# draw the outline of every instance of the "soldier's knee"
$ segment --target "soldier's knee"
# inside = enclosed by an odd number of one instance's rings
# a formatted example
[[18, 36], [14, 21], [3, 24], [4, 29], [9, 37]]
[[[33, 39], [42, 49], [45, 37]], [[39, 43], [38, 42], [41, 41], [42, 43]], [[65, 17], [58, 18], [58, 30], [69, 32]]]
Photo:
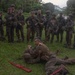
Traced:
[[27, 60], [31, 58], [31, 55], [29, 53], [25, 53], [23, 56], [24, 60]]

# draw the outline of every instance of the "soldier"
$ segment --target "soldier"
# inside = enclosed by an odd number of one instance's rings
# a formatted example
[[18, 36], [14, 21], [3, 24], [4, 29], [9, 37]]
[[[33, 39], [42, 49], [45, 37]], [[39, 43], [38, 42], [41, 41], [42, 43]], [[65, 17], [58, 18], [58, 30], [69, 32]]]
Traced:
[[[65, 20], [62, 13], [60, 13], [59, 17], [57, 19], [59, 27], [57, 37], [57, 42], [59, 42], [59, 38], [60, 39], [61, 44], [63, 40], [63, 35], [65, 23]], [[60, 38], [58, 37], [62, 37]]]
[[14, 32], [15, 24], [14, 24], [15, 22], [15, 18], [14, 9], [11, 9], [15, 7], [11, 5], [8, 9], [8, 12], [6, 16], [5, 17], [6, 21], [6, 25], [7, 31], [8, 42], [12, 42], [13, 44], [14, 40]]
[[[35, 42], [35, 44], [36, 46], [33, 49], [31, 45], [28, 45], [28, 49], [24, 53], [23, 57], [25, 61], [28, 63], [37, 63], [37, 62], [41, 62], [42, 60], [43, 62], [47, 62], [45, 66], [45, 70], [46, 70], [46, 75], [50, 75], [52, 73], [57, 70], [62, 68], [61, 72], [59, 73], [61, 75], [61, 74], [64, 75], [65, 74], [66, 75], [67, 72], [69, 72], [65, 68], [64, 66], [62, 66], [62, 64], [65, 65], [67, 64], [67, 65], [70, 65], [70, 64], [75, 64], [75, 58], [65, 58], [65, 59], [60, 59], [60, 58], [58, 58], [57, 56], [49, 51], [49, 48], [38, 39], [37, 37], [34, 42]], [[63, 73], [65, 73], [63, 74]]]
[[4, 39], [4, 33], [3, 24], [2, 13], [0, 10], [0, 40], [3, 41]]
[[53, 56], [51, 55], [48, 62], [46, 63], [45, 67], [46, 75], [48, 75], [52, 74], [53, 75], [52, 73], [57, 72], [59, 69], [60, 71], [56, 74], [55, 75], [67, 75], [65, 74], [69, 73], [65, 66], [62, 65], [71, 65], [75, 64], [75, 58], [73, 58], [61, 59], [55, 56]]
[[[16, 29], [16, 33], [18, 40], [19, 43], [20, 41], [24, 42], [24, 32], [23, 31], [25, 22], [23, 21], [25, 21], [24, 16], [22, 13], [23, 13], [23, 10], [21, 9], [19, 9], [17, 16], [17, 24]], [[20, 33], [21, 33], [21, 39], [23, 40], [20, 40]], [[20, 31], [20, 32], [19, 32], [19, 31]]]
[[27, 28], [27, 41], [28, 43], [31, 37], [31, 41], [33, 41], [35, 34], [37, 23], [38, 21], [35, 15], [34, 11], [33, 10], [30, 14], [30, 18], [29, 16], [26, 20]]
[[48, 34], [50, 34], [51, 32], [52, 36], [50, 42], [53, 43], [54, 37], [56, 34], [57, 36], [58, 28], [58, 24], [54, 14], [53, 14], [51, 19], [48, 24], [49, 31]]
[[71, 15], [69, 15], [68, 19], [67, 19], [65, 28], [66, 30], [66, 47], [71, 48], [72, 48], [72, 37], [74, 29], [74, 23]]
[[45, 18], [42, 14], [41, 10], [38, 10], [37, 13], [38, 22], [37, 33], [37, 37], [41, 39], [42, 35], [43, 28], [45, 20]]
[[[33, 48], [29, 44], [28, 49], [24, 52], [23, 58], [25, 59], [25, 61], [27, 61], [28, 63], [30, 63], [30, 61], [37, 60], [35, 61], [36, 64], [37, 62], [41, 62], [41, 61], [48, 61], [50, 52], [49, 51], [48, 47], [40, 41], [39, 39], [36, 38], [34, 42], [35, 43], [35, 47]], [[28, 55], [30, 55], [28, 56]], [[40, 61], [40, 60], [42, 60]], [[30, 57], [30, 58], [29, 57]], [[28, 61], [27, 60], [28, 60]], [[34, 63], [34, 62], [33, 63]]]
[[48, 29], [47, 25], [48, 27], [48, 22], [49, 22], [51, 18], [51, 14], [49, 10], [47, 10], [46, 13], [45, 20], [46, 18], [45, 25], [45, 40], [48, 41], [49, 41], [50, 37], [50, 32], [49, 35], [47, 34], [49, 29]]

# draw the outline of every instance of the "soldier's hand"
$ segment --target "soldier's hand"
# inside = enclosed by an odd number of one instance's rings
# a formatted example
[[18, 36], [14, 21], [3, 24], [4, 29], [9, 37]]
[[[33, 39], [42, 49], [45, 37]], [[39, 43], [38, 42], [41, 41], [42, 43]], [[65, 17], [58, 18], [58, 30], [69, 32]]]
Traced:
[[28, 45], [28, 49], [31, 49], [32, 46], [30, 45]]
[[43, 25], [43, 23], [39, 23], [42, 25]]

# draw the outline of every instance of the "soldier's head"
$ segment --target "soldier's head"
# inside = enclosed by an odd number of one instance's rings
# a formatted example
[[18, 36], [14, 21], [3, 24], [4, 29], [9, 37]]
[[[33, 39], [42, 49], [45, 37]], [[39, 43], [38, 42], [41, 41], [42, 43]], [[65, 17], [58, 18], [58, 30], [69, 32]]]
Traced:
[[71, 14], [69, 14], [69, 19], [73, 20], [73, 15]]
[[7, 13], [12, 13], [12, 9], [10, 8], [8, 8]]
[[35, 16], [35, 12], [33, 11], [31, 11], [30, 14], [32, 17]]
[[40, 42], [41, 44], [41, 40], [39, 38], [35, 38], [34, 41], [35, 45], [39, 45]]
[[39, 10], [38, 9], [37, 14], [41, 14], [42, 12], [43, 11]]
[[63, 15], [63, 13], [60, 13], [59, 16], [62, 17]]
[[51, 23], [56, 23], [56, 18], [54, 17], [52, 18], [51, 19]]
[[0, 11], [0, 18], [2, 15], [2, 11]]
[[13, 13], [15, 10], [15, 5], [13, 4], [11, 4], [10, 7], [12, 10]]
[[48, 9], [46, 12], [46, 15], [50, 15], [51, 13]]
[[52, 14], [52, 18], [56, 18], [56, 14]]
[[23, 12], [23, 10], [21, 9], [18, 10], [18, 15], [21, 15]]

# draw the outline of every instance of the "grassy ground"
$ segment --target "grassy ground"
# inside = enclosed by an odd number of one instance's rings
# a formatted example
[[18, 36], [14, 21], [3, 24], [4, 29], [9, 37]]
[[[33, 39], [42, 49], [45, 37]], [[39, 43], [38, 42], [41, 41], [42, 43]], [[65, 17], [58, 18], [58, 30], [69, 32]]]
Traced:
[[[27, 64], [22, 60], [17, 60], [17, 58], [21, 57], [24, 51], [28, 44], [26, 42], [26, 38], [24, 43], [15, 43], [17, 42], [10, 44], [6, 42], [8, 41], [2, 42], [0, 42], [0, 75], [45, 75], [44, 64], [40, 63], [41, 64]], [[48, 42], [45, 44], [51, 49], [49, 50], [54, 52], [58, 49], [60, 49], [60, 53], [61, 52], [58, 56], [58, 57], [62, 58], [66, 56], [68, 56], [72, 58], [73, 57], [74, 59], [75, 55], [75, 50], [69, 49], [63, 47], [64, 41], [62, 44], [58, 43], [55, 43], [55, 42], [52, 44], [51, 44]], [[32, 71], [31, 73], [26, 73], [26, 72], [21, 70], [17, 68], [16, 68], [8, 63], [8, 61], [11, 61], [25, 66], [33, 70]], [[66, 66], [70, 72], [74, 75], [75, 75], [75, 65], [68, 65], [70, 66]], [[24, 30], [25, 34], [25, 38], [26, 36], [26, 30]], [[33, 44], [31, 41], [29, 44], [33, 45]], [[43, 38], [44, 40], [44, 35]], [[70, 73], [69, 75], [71, 75]], [[65, 39], [64, 40], [65, 42]]]
[[[32, 64], [27, 64], [22, 60], [18, 60], [16, 59], [22, 56], [20, 55], [22, 55], [24, 51], [27, 46], [27, 43], [26, 42], [22, 43], [13, 43], [11, 44], [7, 43], [7, 41], [3, 42], [0, 42], [0, 75], [45, 75], [44, 66], [44, 64], [34, 64], [30, 65]], [[60, 52], [59, 57], [62, 57], [60, 58], [67, 56], [71, 57], [75, 57], [75, 50], [64, 48], [63, 45], [65, 43], [59, 44], [61, 43], [55, 43], [55, 42], [52, 44], [50, 44], [49, 42], [45, 44], [50, 48], [50, 50], [54, 52], [55, 51], [58, 49], [60, 49], [61, 54]], [[21, 70], [17, 68], [16, 68], [8, 63], [8, 61], [12, 61], [16, 63], [18, 63], [32, 69], [32, 72], [30, 73], [26, 73], [26, 72]], [[68, 66], [67, 67], [72, 74], [74, 75], [75, 73], [75, 65], [71, 66], [72, 65]], [[29, 44], [33, 44], [32, 45], [34, 44], [30, 42]]]

